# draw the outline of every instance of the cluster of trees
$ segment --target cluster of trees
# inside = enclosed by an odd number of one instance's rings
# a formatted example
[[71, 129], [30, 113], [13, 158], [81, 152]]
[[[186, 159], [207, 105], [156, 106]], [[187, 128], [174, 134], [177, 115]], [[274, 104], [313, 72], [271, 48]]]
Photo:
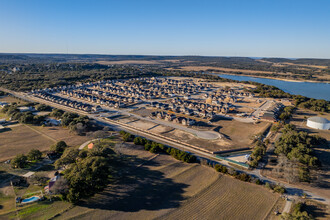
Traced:
[[16, 155], [16, 157], [15, 158], [11, 160], [11, 164], [12, 168], [25, 168], [29, 163], [30, 162], [34, 162], [38, 161], [42, 158], [42, 154], [39, 150], [33, 149], [31, 149], [27, 155], [21, 154]]
[[283, 169], [290, 171], [290, 180], [297, 174], [296, 169], [298, 172], [298, 176], [300, 181], [310, 182], [310, 169], [316, 167], [320, 165], [318, 158], [314, 154], [312, 148], [318, 145], [323, 144], [327, 141], [319, 136], [308, 135], [308, 133], [301, 131], [297, 131], [293, 125], [288, 124], [283, 127], [282, 132], [282, 136], [275, 144], [276, 147], [274, 152], [279, 156], [283, 155], [285, 157], [290, 161], [286, 162], [283, 162]]
[[279, 119], [284, 122], [287, 120], [288, 120], [292, 117], [293, 111], [294, 113], [295, 107], [293, 106], [288, 106], [284, 108], [282, 113], [279, 115]]
[[279, 185], [275, 185], [268, 182], [266, 182], [265, 185], [265, 187], [269, 189], [274, 191], [275, 192], [280, 193], [282, 194], [286, 192], [286, 190], [283, 186]]
[[152, 72], [147, 68], [142, 69], [138, 67], [132, 66], [112, 65], [114, 66], [103, 65], [92, 63], [55, 63], [52, 62], [48, 63], [42, 63], [6, 65], [0, 65], [0, 69], [8, 69], [9, 72], [14, 66], [17, 67], [21, 70], [11, 74], [2, 74], [0, 81], [0, 86], [3, 86], [9, 89], [21, 91], [51, 87], [71, 84], [77, 82], [86, 82], [102, 80], [108, 80], [124, 78], [145, 77], [152, 75]]
[[[12, 160], [11, 161], [11, 166], [14, 168], [25, 168], [29, 163], [30, 162], [36, 162], [42, 159], [42, 152], [39, 150], [35, 149], [31, 149], [28, 153], [27, 155], [21, 154], [16, 155], [16, 157]], [[67, 148], [68, 147], [66, 143], [64, 141], [60, 141], [50, 147], [50, 150], [58, 154], [59, 156], [63, 154], [63, 153]]]
[[[122, 136], [124, 141], [133, 141], [135, 145], [140, 145], [144, 146], [144, 149], [151, 152], [152, 153], [165, 153], [170, 155], [178, 160], [189, 163], [193, 163], [196, 162], [197, 158], [193, 155], [184, 151], [182, 151], [178, 149], [166, 146], [162, 144], [152, 141], [146, 139], [141, 137], [136, 137], [133, 135], [129, 133], [124, 131], [119, 131]], [[130, 138], [128, 140], [127, 136], [128, 137]]]
[[274, 86], [268, 85], [263, 84], [254, 82], [246, 82], [252, 84], [258, 86], [250, 91], [257, 93], [261, 97], [279, 98], [289, 98], [292, 96], [288, 93], [287, 93], [280, 89]]
[[312, 220], [314, 219], [313, 216], [306, 211], [306, 204], [299, 202], [300, 203], [296, 203], [293, 207], [293, 211], [290, 213], [286, 213], [281, 217], [286, 220], [293, 220], [297, 219], [306, 220]]
[[56, 109], [53, 109], [50, 115], [51, 116], [61, 120], [61, 125], [67, 127], [72, 131], [78, 134], [79, 135], [84, 135], [84, 134], [92, 129], [92, 124], [91, 124], [89, 119], [88, 116], [79, 116], [79, 115], [75, 113], [65, 112], [61, 110], [54, 108]]
[[294, 125], [289, 124], [284, 126], [282, 130], [282, 135], [280, 139], [275, 143], [276, 148], [275, 153], [279, 155], [282, 154], [286, 156], [290, 160], [297, 159], [301, 163], [308, 166], [313, 167], [318, 165], [318, 161], [317, 157], [313, 156], [313, 151], [312, 149], [313, 145], [318, 145], [320, 140], [318, 137], [316, 140], [315, 136], [311, 136], [306, 132], [301, 131], [299, 132], [296, 130]]
[[82, 199], [87, 198], [104, 189], [109, 182], [111, 172], [112, 168], [111, 163], [115, 154], [113, 150], [107, 146], [95, 144], [92, 150], [83, 150], [79, 151], [78, 149], [67, 148], [64, 152], [60, 159], [56, 161], [55, 165], [57, 168], [62, 167], [66, 167], [65, 171], [63, 172], [65, 181], [61, 182], [64, 186], [58, 188], [65, 189], [61, 191], [64, 197], [70, 202], [75, 203]]
[[259, 139], [256, 143], [255, 147], [254, 147], [252, 152], [250, 156], [252, 160], [250, 161], [249, 165], [252, 167], [256, 167], [258, 166], [258, 162], [262, 159], [262, 157], [266, 152], [266, 147], [264, 143], [260, 140]]
[[52, 109], [52, 107], [44, 104], [37, 104], [35, 107], [36, 110], [39, 111], [51, 111]]
[[6, 114], [14, 120], [18, 120], [21, 123], [27, 124], [40, 125], [44, 122], [45, 118], [45, 116], [37, 115], [32, 115], [34, 114], [30, 111], [24, 112], [20, 112], [18, 109], [18, 105], [15, 103], [6, 106], [1, 109], [1, 112]]
[[330, 102], [322, 99], [317, 99], [309, 98], [302, 96], [298, 95], [294, 97], [295, 103], [295, 105], [302, 108], [309, 109], [314, 111], [325, 112], [330, 112]]

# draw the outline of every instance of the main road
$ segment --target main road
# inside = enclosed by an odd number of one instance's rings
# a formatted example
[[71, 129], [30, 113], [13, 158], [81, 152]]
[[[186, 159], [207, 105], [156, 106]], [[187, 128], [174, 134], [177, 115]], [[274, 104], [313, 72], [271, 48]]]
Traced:
[[20, 92], [16, 92], [11, 90], [5, 89], [0, 87], [0, 90], [10, 94], [16, 97], [27, 101], [43, 103], [59, 109], [80, 114], [82, 115], [86, 115], [101, 124], [111, 127], [116, 130], [123, 130], [139, 136], [176, 148], [181, 150], [188, 151], [199, 158], [204, 158], [237, 170], [251, 175], [257, 177], [263, 181], [275, 184], [280, 184], [284, 186], [287, 190], [288, 195], [292, 196], [297, 195], [301, 196], [305, 193], [308, 198], [316, 200], [330, 205], [330, 198], [318, 194], [308, 190], [303, 189], [291, 184], [281, 182], [261, 175], [260, 169], [249, 170], [241, 169], [234, 167], [226, 161], [220, 159], [211, 153], [194, 148], [188, 145], [178, 143], [181, 141], [170, 140], [169, 138], [158, 135], [145, 131], [141, 129], [135, 129], [131, 126], [101, 117], [99, 117], [94, 114], [90, 114], [83, 111], [72, 108], [48, 101]]

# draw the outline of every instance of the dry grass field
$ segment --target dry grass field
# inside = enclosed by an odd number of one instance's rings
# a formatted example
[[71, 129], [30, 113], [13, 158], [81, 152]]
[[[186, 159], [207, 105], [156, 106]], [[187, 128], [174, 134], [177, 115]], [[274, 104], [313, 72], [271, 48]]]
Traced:
[[48, 150], [50, 146], [55, 142], [48, 138], [43, 136], [24, 125], [21, 125], [16, 127], [12, 127], [10, 131], [5, 131], [0, 133], [0, 162], [11, 158], [18, 154], [24, 154], [31, 150], [31, 149]]
[[83, 136], [79, 136], [72, 133], [67, 129], [59, 127], [48, 127], [34, 126], [24, 125], [18, 124], [18, 126], [12, 127], [8, 131], [0, 132], [0, 162], [11, 158], [18, 154], [24, 154], [28, 153], [32, 149], [38, 149], [42, 151], [49, 150], [50, 146], [56, 142], [62, 140], [66, 142], [70, 146], [77, 146], [81, 144], [90, 139], [90, 138]]
[[69, 131], [70, 130], [66, 128], [53, 126], [54, 127], [29, 126], [31, 127], [44, 135], [46, 135], [51, 138], [56, 140], [57, 141], [64, 141], [68, 144], [67, 145], [74, 147], [79, 146], [85, 142], [93, 138], [89, 137], [76, 135], [76, 134]]
[[[141, 149], [141, 147], [125, 144], [120, 144], [116, 147], [122, 154], [129, 155], [134, 159], [129, 163], [133, 166], [122, 171], [124, 175], [118, 183], [111, 185], [103, 192], [65, 212], [57, 216], [55, 219], [137, 219], [155, 219], [159, 218], [168, 219], [262, 219], [267, 216], [278, 198], [278, 194], [271, 193], [263, 187], [248, 183], [242, 182], [233, 178], [221, 175], [209, 167], [202, 166], [198, 164], [188, 164], [178, 161], [167, 155], [160, 155], [153, 159], [147, 161], [155, 155]], [[144, 165], [136, 167], [139, 164]]]
[[11, 103], [15, 102], [22, 105], [26, 104], [28, 102], [23, 101], [11, 96], [7, 96], [8, 95], [4, 96], [0, 96], [0, 102], [4, 102]]

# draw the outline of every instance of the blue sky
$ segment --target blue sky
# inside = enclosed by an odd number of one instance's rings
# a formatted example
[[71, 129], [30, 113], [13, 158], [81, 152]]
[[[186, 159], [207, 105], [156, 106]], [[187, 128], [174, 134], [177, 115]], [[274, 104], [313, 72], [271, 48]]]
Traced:
[[0, 0], [0, 53], [28, 52], [33, 53], [74, 53], [176, 55], [234, 56], [271, 57], [291, 57], [330, 58], [330, 0], [218, 0], [214, 1], [202, 0], [197, 1], [191, 0], [137, 0], [133, 1], [123, 0], [23, 0]]

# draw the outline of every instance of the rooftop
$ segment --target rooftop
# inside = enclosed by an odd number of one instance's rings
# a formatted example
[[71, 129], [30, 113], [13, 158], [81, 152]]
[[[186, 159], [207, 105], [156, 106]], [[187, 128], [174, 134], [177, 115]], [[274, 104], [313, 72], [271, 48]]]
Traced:
[[316, 116], [314, 117], [307, 118], [309, 119], [307, 120], [314, 122], [321, 123], [326, 124], [324, 123], [329, 123], [330, 121], [325, 118]]

